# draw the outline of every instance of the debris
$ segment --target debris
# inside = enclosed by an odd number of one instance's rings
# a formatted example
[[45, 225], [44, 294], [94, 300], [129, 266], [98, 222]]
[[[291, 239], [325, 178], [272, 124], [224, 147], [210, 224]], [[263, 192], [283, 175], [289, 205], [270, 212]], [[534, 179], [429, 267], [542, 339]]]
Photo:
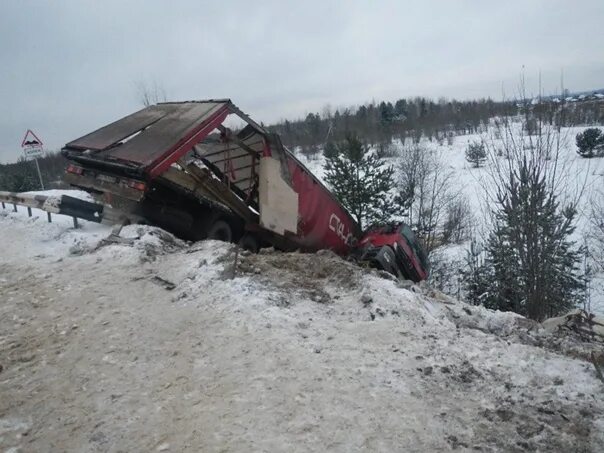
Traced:
[[604, 319], [597, 317], [593, 313], [589, 313], [581, 309], [577, 309], [562, 316], [548, 319], [542, 322], [542, 327], [547, 331], [552, 333], [557, 332], [570, 331], [575, 333], [584, 339], [589, 340], [593, 340], [604, 341]]
[[234, 260], [232, 266], [232, 272], [231, 279], [234, 279], [236, 275], [236, 273], [238, 261], [240, 249], [241, 248], [237, 245], [235, 248]]
[[176, 284], [160, 277], [158, 276], [153, 276], [151, 279], [152, 282], [158, 285], [163, 287], [168, 290], [172, 290], [176, 288]]

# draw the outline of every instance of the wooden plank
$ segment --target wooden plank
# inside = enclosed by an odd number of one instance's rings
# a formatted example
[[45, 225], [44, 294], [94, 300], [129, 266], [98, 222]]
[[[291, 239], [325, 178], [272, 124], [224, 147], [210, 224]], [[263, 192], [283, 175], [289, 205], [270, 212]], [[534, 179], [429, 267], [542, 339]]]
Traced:
[[198, 183], [222, 202], [243, 218], [248, 221], [254, 218], [255, 216], [246, 203], [234, 194], [224, 183], [213, 177], [209, 171], [200, 168], [192, 163], [184, 166], [185, 170], [194, 177]]
[[[207, 199], [208, 201], [223, 204], [219, 199], [219, 198], [199, 184], [197, 179], [184, 171], [171, 168], [164, 172], [160, 178], [164, 178], [173, 183], [184, 188], [198, 197]], [[225, 205], [225, 209], [229, 207]]]
[[140, 130], [154, 123], [170, 112], [173, 109], [162, 106], [151, 106], [146, 108], [125, 117], [86, 135], [70, 142], [65, 146], [68, 148], [102, 150], [130, 136]]
[[[249, 146], [237, 137], [233, 135], [229, 135], [228, 140], [233, 142], [239, 145], [239, 146], [250, 154], [254, 155], [258, 155], [259, 150], [255, 150]], [[225, 126], [220, 125], [218, 128], [222, 133], [228, 134], [227, 128], [223, 127]]]
[[161, 118], [149, 128], [127, 142], [123, 145], [109, 151], [106, 155], [113, 158], [137, 163], [146, 166], [150, 165], [160, 158], [169, 150], [180, 142], [197, 127], [213, 116], [222, 106], [222, 104], [212, 103], [190, 103], [188, 104], [177, 104], [178, 108]]

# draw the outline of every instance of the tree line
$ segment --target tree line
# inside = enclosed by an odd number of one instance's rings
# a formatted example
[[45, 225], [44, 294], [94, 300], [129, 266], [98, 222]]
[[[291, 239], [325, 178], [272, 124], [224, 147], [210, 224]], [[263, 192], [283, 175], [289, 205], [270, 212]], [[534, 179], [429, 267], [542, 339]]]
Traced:
[[[36, 167], [34, 162], [21, 157], [14, 163], [4, 164], [0, 164], [0, 191], [23, 192], [36, 190], [40, 190], [40, 183]], [[58, 152], [48, 152], [43, 156], [37, 159], [45, 188], [58, 188], [61, 184], [61, 179], [67, 164], [67, 160]]]
[[[483, 99], [466, 101], [450, 100], [443, 98], [435, 100], [423, 97], [400, 99], [393, 103], [385, 101], [379, 102], [373, 101], [362, 105], [334, 109], [328, 106], [324, 107], [322, 113], [314, 112], [308, 113], [305, 118], [294, 120], [284, 120], [270, 126], [270, 130], [280, 135], [284, 144], [291, 148], [299, 147], [303, 154], [314, 155], [326, 142], [341, 142], [351, 135], [356, 136], [369, 146], [376, 147], [384, 154], [388, 154], [390, 145], [393, 140], [417, 143], [423, 138], [440, 141], [452, 140], [453, 136], [485, 132], [494, 118], [508, 118], [530, 112], [531, 118], [539, 118], [546, 124], [561, 127], [579, 125], [601, 124], [604, 120], [604, 102], [578, 102], [574, 103], [546, 100], [537, 103], [509, 101], [495, 101], [491, 99]], [[530, 130], [536, 124], [533, 119], [525, 125]]]

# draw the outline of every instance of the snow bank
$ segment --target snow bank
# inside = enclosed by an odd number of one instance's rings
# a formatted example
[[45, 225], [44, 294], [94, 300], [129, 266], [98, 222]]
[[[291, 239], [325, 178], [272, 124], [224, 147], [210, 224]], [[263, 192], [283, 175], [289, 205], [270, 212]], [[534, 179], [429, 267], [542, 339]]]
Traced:
[[[120, 241], [107, 241], [109, 228], [82, 222], [82, 229], [74, 230], [69, 219], [48, 225], [44, 217], [28, 218], [26, 212], [0, 214], [4, 243], [0, 261], [0, 365], [0, 447], [35, 451], [53, 449], [80, 451], [150, 451], [161, 450], [228, 451], [448, 451], [599, 451], [604, 443], [604, 387], [578, 338], [554, 336], [520, 316], [465, 305], [424, 285], [396, 281], [374, 270], [360, 268], [326, 251], [315, 254], [282, 253], [264, 249], [260, 254], [237, 253], [234, 245], [213, 241], [187, 244], [154, 227], [132, 225], [123, 229]], [[602, 351], [601, 345], [592, 344], [590, 352]]]

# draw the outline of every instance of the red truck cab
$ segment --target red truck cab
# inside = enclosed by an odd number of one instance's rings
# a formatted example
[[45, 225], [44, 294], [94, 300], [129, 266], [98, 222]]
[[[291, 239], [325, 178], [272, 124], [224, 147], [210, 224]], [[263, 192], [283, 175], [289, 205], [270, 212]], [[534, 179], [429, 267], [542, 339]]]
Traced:
[[360, 260], [369, 262], [379, 268], [401, 277], [417, 282], [427, 279], [429, 272], [429, 263], [426, 255], [416, 236], [408, 225], [401, 223], [370, 227], [364, 234], [359, 242], [356, 254]]

